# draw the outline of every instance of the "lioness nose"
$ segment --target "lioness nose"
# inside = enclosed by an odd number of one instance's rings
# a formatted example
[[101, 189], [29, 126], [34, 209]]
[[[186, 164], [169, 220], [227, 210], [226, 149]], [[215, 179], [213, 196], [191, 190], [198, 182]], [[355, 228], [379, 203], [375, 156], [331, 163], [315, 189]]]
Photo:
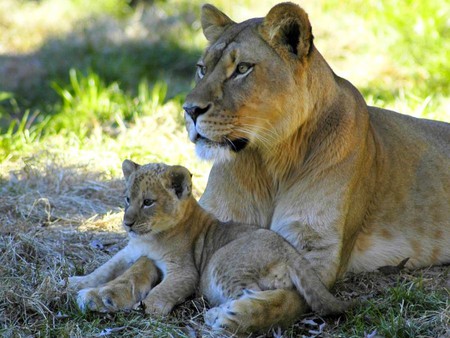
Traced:
[[125, 221], [124, 220], [124, 224], [129, 227], [131, 228], [135, 223], [134, 221], [129, 222]]
[[191, 117], [195, 125], [198, 117], [199, 116], [205, 113], [209, 110], [211, 105], [209, 104], [205, 107], [200, 107], [196, 105], [186, 104], [183, 107], [183, 108], [187, 114]]

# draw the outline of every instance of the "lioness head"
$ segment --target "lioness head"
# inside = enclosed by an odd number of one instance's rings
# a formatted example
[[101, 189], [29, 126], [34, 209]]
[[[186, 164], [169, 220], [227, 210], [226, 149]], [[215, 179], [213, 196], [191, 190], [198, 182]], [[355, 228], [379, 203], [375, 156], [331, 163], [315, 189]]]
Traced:
[[180, 220], [184, 214], [187, 199], [191, 196], [192, 187], [191, 180], [191, 175], [187, 169], [181, 166], [170, 166], [160, 163], [151, 163], [142, 166], [129, 160], [125, 160], [122, 165], [123, 173], [126, 181], [125, 204], [125, 210], [123, 224], [127, 232], [132, 236], [138, 236], [153, 235], [169, 229], [175, 226]]
[[190, 140], [196, 144], [196, 149], [199, 156], [206, 159], [229, 159], [242, 150], [249, 148], [272, 147], [290, 135], [305, 122], [313, 104], [310, 99], [309, 59], [314, 50], [311, 27], [307, 14], [299, 6], [292, 3], [282, 3], [272, 8], [265, 18], [257, 18], [238, 23], [233, 22], [230, 18], [213, 6], [208, 4], [202, 7], [201, 24], [209, 45], [197, 64], [196, 85], [187, 97], [184, 106], [186, 124]]

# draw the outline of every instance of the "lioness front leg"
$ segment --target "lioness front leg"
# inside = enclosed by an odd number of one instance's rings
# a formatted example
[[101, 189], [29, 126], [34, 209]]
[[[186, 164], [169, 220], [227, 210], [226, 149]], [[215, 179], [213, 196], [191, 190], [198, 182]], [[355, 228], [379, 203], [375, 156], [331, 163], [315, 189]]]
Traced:
[[146, 313], [160, 315], [167, 315], [172, 310], [174, 306], [184, 301], [186, 298], [195, 293], [199, 278], [198, 273], [193, 264], [184, 262], [177, 264], [168, 264], [165, 274], [161, 283], [154, 287], [143, 301], [144, 308]]
[[286, 225], [276, 225], [272, 227], [272, 230], [278, 233], [288, 241], [307, 260], [318, 275], [324, 285], [328, 288], [333, 286], [338, 276], [341, 257], [341, 235], [330, 226], [325, 235], [325, 237], [310, 227], [298, 222], [294, 222]]
[[81, 290], [78, 294], [77, 299], [77, 303], [82, 310], [88, 309], [92, 311], [105, 312], [113, 312], [130, 310], [139, 302], [145, 298], [152, 287], [156, 284], [159, 279], [159, 274], [157, 269], [152, 260], [144, 256], [136, 261], [132, 266], [121, 275], [103, 286], [96, 288], [89, 288]]

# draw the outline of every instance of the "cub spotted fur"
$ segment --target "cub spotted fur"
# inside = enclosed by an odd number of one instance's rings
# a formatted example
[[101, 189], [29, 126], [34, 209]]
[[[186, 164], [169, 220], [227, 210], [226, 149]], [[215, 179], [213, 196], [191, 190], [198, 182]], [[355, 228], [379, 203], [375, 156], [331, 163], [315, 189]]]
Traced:
[[267, 329], [275, 325], [285, 326], [293, 322], [305, 310], [302, 306], [301, 297], [315, 310], [323, 314], [340, 313], [346, 309], [347, 303], [338, 300], [332, 296], [320, 280], [309, 263], [283, 238], [272, 231], [234, 223], [223, 224], [202, 208], [191, 194], [191, 175], [185, 167], [160, 164], [149, 164], [142, 166], [126, 159], [123, 163], [123, 170], [126, 180], [126, 206], [123, 224], [130, 237], [128, 245], [106, 263], [87, 276], [70, 278], [69, 283], [72, 287], [83, 288], [78, 294], [78, 303], [81, 308], [102, 311], [114, 311], [130, 308], [142, 300], [147, 312], [165, 315], [170, 312], [174, 306], [193, 294], [198, 287], [213, 307], [206, 313], [205, 322], [216, 329], [247, 331]]

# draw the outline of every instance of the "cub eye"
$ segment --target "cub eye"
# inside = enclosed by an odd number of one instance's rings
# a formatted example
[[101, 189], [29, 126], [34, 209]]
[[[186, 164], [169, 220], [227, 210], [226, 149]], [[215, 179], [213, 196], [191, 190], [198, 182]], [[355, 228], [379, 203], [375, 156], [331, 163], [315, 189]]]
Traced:
[[236, 68], [237, 72], [237, 73], [241, 74], [245, 74], [251, 67], [251, 65], [247, 63], [240, 63], [239, 65], [238, 63], [237, 70]]
[[143, 204], [144, 208], [147, 207], [148, 207], [152, 206], [155, 202], [155, 200], [149, 199], [144, 199]]
[[125, 197], [125, 202], [126, 206], [129, 206], [130, 202], [130, 201], [129, 197]]
[[197, 71], [199, 78], [203, 78], [206, 73], [207, 69], [205, 65], [201, 64], [197, 64]]

